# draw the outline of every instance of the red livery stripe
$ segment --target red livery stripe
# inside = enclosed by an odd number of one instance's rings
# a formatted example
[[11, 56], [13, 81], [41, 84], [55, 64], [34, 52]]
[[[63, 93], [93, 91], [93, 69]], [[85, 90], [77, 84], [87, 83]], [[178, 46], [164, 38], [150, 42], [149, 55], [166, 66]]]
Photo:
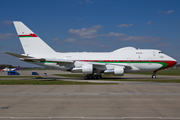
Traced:
[[176, 64], [178, 62], [176, 61], [168, 61], [154, 60], [81, 60], [79, 61], [90, 62], [95, 62], [110, 63], [157, 63], [162, 64], [162, 67], [157, 70], [160, 70], [165, 69], [170, 67]]
[[20, 37], [38, 37], [36, 34], [32, 33], [28, 35], [17, 35]]

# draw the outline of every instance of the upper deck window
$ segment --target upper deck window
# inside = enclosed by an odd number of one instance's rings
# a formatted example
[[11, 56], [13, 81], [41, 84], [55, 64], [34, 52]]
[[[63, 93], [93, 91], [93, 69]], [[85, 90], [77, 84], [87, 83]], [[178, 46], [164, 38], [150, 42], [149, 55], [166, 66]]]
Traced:
[[160, 51], [159, 54], [164, 53]]

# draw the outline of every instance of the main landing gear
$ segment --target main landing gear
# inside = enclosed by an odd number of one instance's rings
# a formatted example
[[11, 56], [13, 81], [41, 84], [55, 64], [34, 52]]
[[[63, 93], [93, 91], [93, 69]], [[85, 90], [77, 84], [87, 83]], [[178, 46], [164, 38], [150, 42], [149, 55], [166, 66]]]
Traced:
[[101, 79], [102, 77], [103, 76], [96, 74], [97, 75], [90, 74], [88, 74], [83, 78], [88, 79]]
[[152, 77], [154, 80], [156, 77], [156, 75], [157, 71], [154, 71]]

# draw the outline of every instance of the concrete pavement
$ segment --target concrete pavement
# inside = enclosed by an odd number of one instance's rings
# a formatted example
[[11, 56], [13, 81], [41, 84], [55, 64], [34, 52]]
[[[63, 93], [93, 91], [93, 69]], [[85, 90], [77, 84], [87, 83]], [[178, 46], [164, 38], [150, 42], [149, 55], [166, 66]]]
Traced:
[[12, 120], [13, 119], [24, 119], [22, 120], [31, 119], [35, 120], [40, 119], [65, 119], [69, 120], [94, 119], [110, 119], [125, 119], [129, 120], [134, 119], [146, 119], [150, 120], [163, 119], [180, 119], [180, 103], [179, 105], [180, 97], [180, 84], [169, 83], [163, 84], [131, 84], [125, 83], [127, 84], [111, 85], [45, 85], [0, 85], [0, 119]]
[[[97, 119], [100, 120], [109, 119], [107, 120], [123, 119], [127, 120], [142, 119], [142, 120], [146, 119], [150, 120], [169, 119], [173, 120], [176, 119], [180, 119], [180, 103], [179, 105], [180, 97], [180, 83], [160, 83], [150, 82], [152, 83], [144, 82], [132, 82], [114, 81], [120, 83], [115, 85], [0, 85], [0, 120], [10, 120], [14, 119], [31, 120], [47, 119], [58, 120], [80, 120], [84, 119], [91, 120]], [[54, 71], [46, 71], [41, 71], [40, 75], [41, 74], [46, 73], [48, 74], [47, 78], [52, 78], [75, 81], [81, 81], [86, 82], [81, 78], [69, 78], [53, 76], [50, 74], [58, 74], [63, 73], [56, 70]], [[145, 79], [151, 77], [148, 75], [136, 75], [126, 74], [121, 79]], [[23, 75], [31, 76], [32, 71], [18, 71]], [[174, 78], [171, 76], [157, 76], [162, 79], [167, 78]], [[109, 81], [87, 80], [89, 82], [107, 82]], [[6, 74], [1, 71], [0, 75], [3, 76]], [[180, 79], [177, 75], [174, 79]]]

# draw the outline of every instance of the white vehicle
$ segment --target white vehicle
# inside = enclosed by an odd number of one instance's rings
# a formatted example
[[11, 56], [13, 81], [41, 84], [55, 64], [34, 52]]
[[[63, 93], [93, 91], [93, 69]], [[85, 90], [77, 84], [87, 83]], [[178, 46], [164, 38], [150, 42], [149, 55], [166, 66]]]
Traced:
[[3, 69], [0, 69], [0, 71], [5, 72], [10, 71], [14, 71], [19, 70], [19, 66], [15, 67], [17, 68], [9, 68], [7, 67]]
[[101, 74], [106, 74], [123, 75], [124, 73], [142, 71], [153, 71], [153, 73], [152, 78], [156, 78], [156, 77], [155, 73], [159, 70], [160, 70], [171, 67], [177, 63], [176, 60], [163, 53], [159, 50], [151, 49], [136, 49], [133, 47], [127, 47], [121, 48], [111, 52], [70, 52], [64, 53], [55, 51], [42, 40], [39, 37], [20, 21], [14, 21], [14, 24], [20, 40], [24, 51], [26, 53], [20, 55], [12, 53], [6, 52], [4, 53], [20, 58], [20, 60], [34, 64], [53, 68], [74, 73], [81, 73], [86, 74], [85, 79], [96, 78], [101, 78]]
[[0, 71], [5, 72], [9, 71], [11, 70], [7, 67], [3, 69], [0, 69]]

